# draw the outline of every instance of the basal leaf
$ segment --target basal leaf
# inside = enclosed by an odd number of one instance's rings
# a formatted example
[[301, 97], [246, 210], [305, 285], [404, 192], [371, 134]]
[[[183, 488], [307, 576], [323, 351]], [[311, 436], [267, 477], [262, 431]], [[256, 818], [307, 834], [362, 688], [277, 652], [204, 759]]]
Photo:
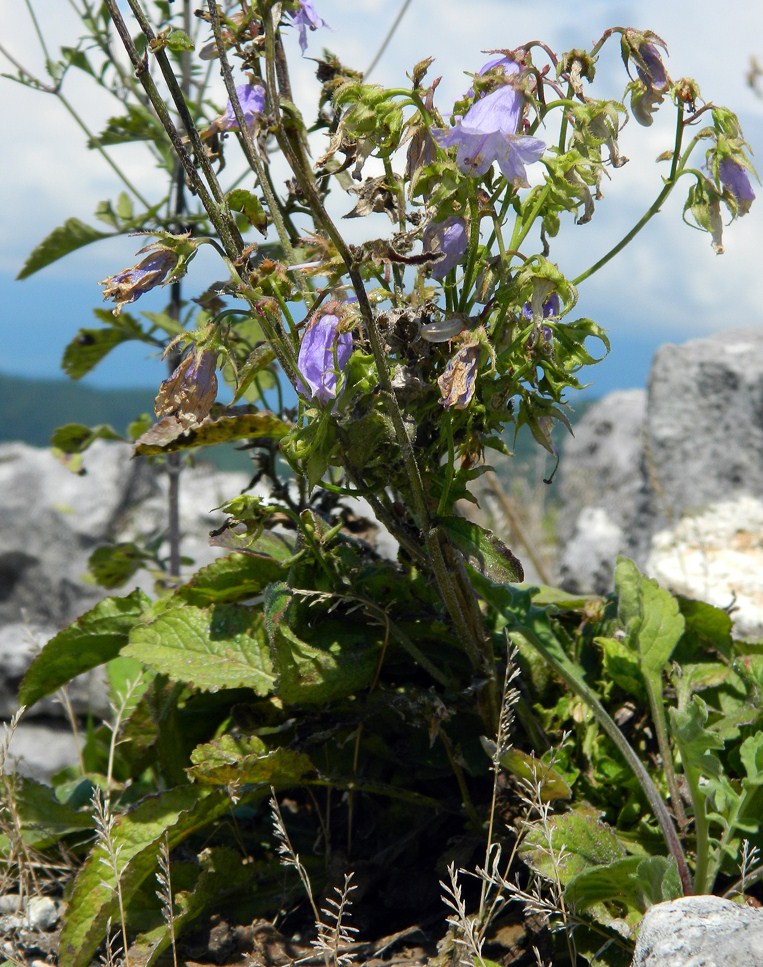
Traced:
[[[570, 786], [561, 774], [551, 766], [530, 754], [518, 749], [511, 748], [500, 756], [499, 762], [502, 768], [517, 778], [530, 783], [537, 788], [543, 803], [561, 799], [570, 799], [572, 794]], [[483, 748], [491, 760], [495, 754], [496, 743], [484, 736], [479, 739]]]
[[173, 681], [186, 683], [204, 691], [248, 687], [261, 696], [272, 692], [274, 677], [261, 612], [235, 604], [220, 604], [200, 607], [181, 602], [161, 604], [146, 621], [133, 628], [124, 655], [136, 658]]
[[150, 605], [150, 600], [141, 590], [135, 590], [129, 596], [106, 598], [49, 641], [29, 667], [19, 689], [19, 703], [30, 706], [68, 682], [74, 677], [114, 658], [127, 643], [128, 634]]
[[[534, 827], [527, 836], [521, 848], [521, 853], [525, 862], [546, 878], [553, 879], [558, 875], [560, 882], [565, 886], [583, 871], [592, 867], [607, 866], [624, 858], [626, 853], [614, 830], [600, 819], [596, 810], [589, 806], [580, 806], [567, 813], [551, 817], [541, 826]], [[553, 855], [549, 853], [549, 844]]]
[[510, 549], [490, 531], [464, 518], [456, 517], [440, 518], [439, 523], [453, 543], [465, 556], [468, 563], [486, 577], [498, 584], [522, 582], [524, 575], [522, 565]]
[[238, 736], [227, 734], [211, 742], [196, 747], [191, 755], [192, 766], [187, 771], [188, 777], [203, 784], [224, 785], [237, 781], [246, 784], [262, 783], [279, 788], [296, 784], [307, 774], [315, 772], [315, 767], [307, 755], [295, 750], [283, 748], [268, 749], [262, 740], [255, 736]]
[[374, 674], [379, 660], [379, 642], [367, 625], [330, 618], [310, 609], [309, 620], [299, 621], [300, 608], [295, 607], [290, 590], [284, 585], [278, 585], [266, 591], [265, 614], [268, 637], [271, 645], [274, 669], [277, 676], [276, 694], [286, 705], [323, 703], [340, 699], [368, 685]]
[[[17, 773], [7, 775], [8, 793], [12, 797], [15, 812], [19, 819], [25, 845], [34, 849], [46, 849], [71, 833], [93, 829], [93, 819], [90, 812], [76, 809], [58, 800], [55, 793], [50, 787]], [[7, 854], [9, 843], [4, 832], [0, 837], [0, 853]]]
[[645, 676], [660, 677], [684, 630], [685, 622], [679, 610], [678, 601], [655, 581], [642, 575], [634, 563], [627, 558], [619, 557], [615, 572], [615, 584], [618, 595], [618, 617], [634, 650], [640, 657], [642, 671]]
[[62, 225], [57, 228], [49, 235], [31, 252], [17, 277], [20, 280], [28, 277], [50, 264], [81, 247], [103, 238], [111, 237], [111, 233], [104, 233], [97, 230], [75, 218], [70, 218]]
[[[167, 833], [170, 850], [189, 835], [225, 813], [230, 807], [229, 797], [223, 792], [207, 791], [198, 787], [181, 786], [145, 799], [131, 811], [117, 818], [112, 831], [113, 847], [119, 851], [117, 860], [122, 897], [126, 905], [146, 878], [154, 874], [159, 843]], [[59, 967], [88, 967], [95, 951], [104, 936], [109, 920], [117, 922], [119, 918], [118, 902], [112, 869], [102, 846], [98, 844], [92, 852], [76, 877], [61, 935], [59, 951]]]

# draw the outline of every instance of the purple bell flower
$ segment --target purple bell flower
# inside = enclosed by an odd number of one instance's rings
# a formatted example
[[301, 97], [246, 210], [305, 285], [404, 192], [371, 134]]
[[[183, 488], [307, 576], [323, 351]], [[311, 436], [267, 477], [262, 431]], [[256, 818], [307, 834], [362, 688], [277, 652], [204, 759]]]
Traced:
[[[508, 82], [488, 94], [481, 97], [471, 106], [464, 117], [459, 119], [449, 130], [433, 130], [433, 135], [441, 147], [457, 147], [456, 162], [463, 173], [475, 176], [484, 175], [496, 160], [507, 182], [517, 187], [528, 187], [525, 166], [540, 159], [545, 149], [545, 143], [539, 139], [517, 134], [525, 101], [524, 95]], [[506, 75], [518, 73], [519, 65], [505, 57], [486, 63], [480, 74], [502, 64]]]
[[719, 163], [719, 174], [723, 188], [732, 195], [741, 215], [746, 214], [749, 210], [756, 196], [751, 184], [747, 171], [743, 165], [731, 157], [724, 157]]
[[[265, 110], [265, 88], [261, 85], [248, 82], [247, 84], [236, 87], [236, 91], [247, 128], [251, 130], [257, 125]], [[219, 118], [218, 124], [219, 130], [239, 130], [239, 125], [229, 100], [224, 114]]]
[[322, 315], [313, 317], [306, 328], [301, 343], [298, 356], [299, 380], [296, 388], [301, 394], [325, 404], [337, 398], [337, 384], [339, 375], [343, 372], [353, 351], [353, 341], [351, 333], [338, 331], [340, 316], [327, 312]]
[[461, 261], [468, 245], [468, 236], [465, 220], [458, 216], [451, 216], [443, 221], [430, 223], [426, 228], [423, 235], [423, 250], [428, 253], [442, 253], [440, 260], [434, 264], [431, 272], [432, 278], [439, 280], [443, 279], [447, 273]]
[[638, 52], [642, 63], [635, 62], [637, 74], [646, 87], [654, 91], [665, 91], [668, 85], [668, 79], [662, 57], [655, 43], [645, 41], [639, 45]]
[[299, 42], [303, 55], [308, 47], [307, 34], [308, 29], [312, 31], [319, 28], [328, 26], [324, 20], [316, 13], [312, 0], [299, 0], [299, 9], [292, 16], [292, 22], [298, 28], [299, 34]]

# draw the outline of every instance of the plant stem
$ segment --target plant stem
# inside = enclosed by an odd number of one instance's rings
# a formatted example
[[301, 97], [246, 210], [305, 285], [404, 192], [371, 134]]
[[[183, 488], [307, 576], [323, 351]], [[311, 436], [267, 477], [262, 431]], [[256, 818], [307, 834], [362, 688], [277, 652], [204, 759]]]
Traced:
[[629, 744], [615, 722], [603, 707], [594, 693], [568, 665], [567, 661], [559, 660], [531, 629], [524, 626], [517, 626], [510, 634], [512, 640], [521, 637], [542, 656], [573, 691], [584, 701], [603, 730], [614, 744], [635, 775], [646, 797], [663, 834], [666, 844], [676, 863], [684, 895], [691, 895], [693, 891], [691, 875], [679, 838], [668, 810], [654, 783], [638, 756]]

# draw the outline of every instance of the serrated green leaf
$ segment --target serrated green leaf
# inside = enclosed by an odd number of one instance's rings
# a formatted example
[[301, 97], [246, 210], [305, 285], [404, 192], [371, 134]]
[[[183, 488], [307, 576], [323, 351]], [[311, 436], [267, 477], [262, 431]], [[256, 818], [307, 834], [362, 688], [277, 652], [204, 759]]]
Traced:
[[[159, 843], [167, 833], [170, 850], [175, 847], [194, 831], [203, 827], [229, 810], [230, 800], [226, 793], [186, 786], [172, 789], [142, 801], [130, 812], [116, 818], [112, 833], [113, 848], [119, 851], [117, 859], [121, 894], [126, 905], [147, 877], [154, 874]], [[102, 845], [94, 848], [76, 878], [61, 935], [59, 951], [59, 967], [88, 967], [95, 951], [103, 939], [109, 920], [118, 921], [119, 913], [116, 885], [110, 863]]]
[[668, 712], [672, 735], [680, 751], [684, 772], [696, 772], [706, 778], [717, 777], [722, 771], [720, 760], [712, 751], [723, 749], [724, 742], [716, 733], [706, 728], [708, 717], [708, 708], [704, 701], [695, 694], [690, 702], [684, 709], [670, 708]]
[[267, 585], [281, 578], [283, 569], [276, 559], [264, 555], [233, 553], [220, 558], [198, 571], [185, 583], [176, 590], [175, 595], [191, 604], [200, 606], [220, 602], [236, 602], [257, 596]]
[[191, 755], [192, 767], [186, 770], [190, 779], [206, 784], [223, 785], [236, 781], [246, 784], [262, 783], [279, 788], [296, 784], [306, 775], [315, 772], [315, 767], [307, 755], [295, 750], [283, 748], [268, 749], [264, 742], [256, 736], [236, 736], [228, 734], [195, 748]]
[[57, 228], [40, 243], [30, 254], [21, 270], [17, 276], [19, 280], [26, 278], [70, 253], [95, 241], [112, 236], [112, 233], [104, 233], [97, 230], [75, 218], [70, 218], [62, 225]]
[[624, 642], [618, 639], [606, 637], [596, 637], [593, 642], [602, 649], [603, 659], [603, 666], [607, 676], [628, 694], [636, 698], [646, 699], [644, 684], [638, 660], [631, 648]]
[[19, 689], [19, 703], [29, 706], [54, 691], [78, 675], [114, 658], [127, 643], [128, 633], [149, 607], [150, 601], [142, 591], [137, 589], [127, 596], [106, 598], [49, 641], [29, 667]]
[[299, 610], [295, 605], [289, 588], [282, 584], [267, 588], [265, 599], [265, 618], [277, 681], [276, 694], [286, 704], [318, 704], [340, 699], [368, 685], [372, 679], [378, 663], [379, 643], [366, 626], [353, 625], [322, 615], [319, 619], [312, 608], [310, 612], [310, 629], [304, 628], [297, 617]]
[[629, 643], [640, 657], [641, 668], [645, 676], [660, 677], [684, 630], [685, 622], [679, 610], [678, 601], [655, 581], [642, 575], [634, 563], [627, 558], [619, 557], [615, 571], [615, 585], [618, 596], [618, 617], [626, 631]]
[[124, 437], [117, 433], [111, 426], [103, 424], [93, 427], [88, 427], [82, 424], [69, 423], [59, 427], [55, 430], [50, 438], [50, 446], [66, 454], [73, 454], [84, 453], [97, 439], [124, 441]]
[[529, 832], [520, 849], [523, 859], [535, 870], [548, 879], [558, 879], [565, 886], [583, 871], [592, 867], [607, 866], [624, 858], [626, 851], [613, 829], [601, 820], [596, 810], [590, 806], [580, 806], [568, 813], [550, 817]]
[[522, 582], [524, 575], [521, 563], [506, 545], [490, 531], [464, 518], [456, 517], [444, 517], [438, 522], [455, 546], [465, 555], [467, 562], [483, 575], [498, 584]]
[[122, 325], [94, 329], [86, 328], [80, 329], [74, 339], [66, 346], [61, 364], [62, 368], [68, 377], [77, 381], [87, 374], [107, 355], [117, 346], [131, 339], [136, 338], [136, 334], [132, 334]]
[[135, 658], [174, 681], [186, 683], [204, 691], [248, 687], [261, 696], [272, 692], [274, 676], [261, 612], [238, 605], [227, 604], [199, 607], [182, 602], [171, 601], [160, 605], [146, 621], [131, 630], [128, 646], [122, 651], [125, 655]]

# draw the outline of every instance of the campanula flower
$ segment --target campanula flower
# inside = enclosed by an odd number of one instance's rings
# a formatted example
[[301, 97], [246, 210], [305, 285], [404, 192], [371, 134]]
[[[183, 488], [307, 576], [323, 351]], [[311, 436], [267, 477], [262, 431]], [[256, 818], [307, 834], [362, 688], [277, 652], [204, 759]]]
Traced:
[[440, 280], [444, 278], [451, 269], [461, 262], [468, 244], [468, 235], [465, 220], [458, 216], [451, 216], [443, 221], [430, 223], [426, 228], [423, 235], [423, 250], [428, 253], [442, 253], [440, 260], [433, 265], [431, 274], [434, 279]]
[[340, 316], [328, 311], [321, 315], [315, 315], [308, 324], [303, 336], [298, 355], [299, 377], [297, 391], [324, 404], [336, 398], [338, 377], [344, 371], [353, 349], [352, 333], [339, 331]]
[[[257, 126], [265, 110], [265, 88], [259, 84], [249, 82], [236, 88], [236, 93], [240, 103], [246, 127], [251, 130]], [[217, 128], [222, 131], [239, 130], [239, 125], [231, 104], [229, 100], [225, 111], [217, 121]]]
[[[433, 135], [441, 147], [457, 147], [456, 162], [463, 173], [480, 177], [497, 161], [504, 176], [514, 187], [528, 187], [525, 166], [540, 159], [545, 149], [545, 143], [539, 139], [517, 134], [525, 102], [524, 95], [509, 81], [475, 101], [463, 118], [458, 118], [450, 130], [433, 130]], [[501, 65], [506, 76], [519, 73], [519, 65], [505, 57], [487, 63], [480, 73]]]
[[172, 279], [171, 274], [178, 264], [179, 256], [175, 251], [160, 245], [152, 245], [140, 250], [141, 252], [150, 251], [148, 255], [137, 264], [99, 282], [104, 287], [103, 294], [104, 300], [112, 299], [116, 304], [113, 314], [118, 316], [123, 306], [136, 301], [139, 297], [157, 286], [168, 284]]
[[746, 168], [732, 157], [724, 157], [719, 164], [719, 175], [723, 187], [733, 198], [736, 207], [740, 215], [747, 214], [756, 196], [751, 184]]
[[300, 47], [304, 55], [308, 44], [307, 37], [307, 29], [313, 31], [322, 27], [328, 26], [324, 20], [316, 13], [312, 0], [299, 0], [299, 8], [296, 13], [292, 14], [292, 22], [298, 28]]
[[198, 424], [208, 415], [217, 395], [217, 379], [216, 375], [217, 353], [210, 350], [203, 349], [190, 352], [184, 357], [169, 377], [162, 382], [154, 404], [157, 417], [175, 415], [183, 427], [187, 429]]

